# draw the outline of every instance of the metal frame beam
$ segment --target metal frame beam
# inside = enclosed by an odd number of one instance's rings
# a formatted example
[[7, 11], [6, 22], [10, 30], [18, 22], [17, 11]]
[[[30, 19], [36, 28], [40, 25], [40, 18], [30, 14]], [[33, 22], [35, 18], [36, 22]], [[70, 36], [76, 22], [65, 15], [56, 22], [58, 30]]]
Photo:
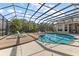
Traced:
[[3, 9], [8, 8], [13, 6], [14, 5], [10, 5], [5, 7], [0, 8], [0, 10]]
[[[78, 8], [75, 9], [74, 7], [74, 9], [67, 11], [58, 15], [54, 16], [50, 17], [52, 18], [47, 18], [50, 19], [51, 19], [59, 16], [70, 12], [78, 9]], [[47, 20], [48, 19], [46, 19], [46, 20]]]
[[68, 8], [72, 6], [72, 4], [70, 5], [65, 7], [59, 10], [54, 13], [42, 18], [42, 19], [39, 20], [39, 22], [42, 20], [55, 14]]
[[[42, 21], [50, 20], [51, 19], [59, 16], [70, 12], [78, 9], [78, 8], [75, 9], [74, 7], [74, 9], [66, 11], [66, 12], [59, 14], [55, 16], [53, 16], [50, 18], [48, 18]], [[41, 21], [37, 22], [40, 23], [40, 22]]]
[[7, 19], [15, 18], [14, 17], [16, 16], [12, 16]]
[[9, 31], [9, 25], [8, 20], [6, 20], [6, 24], [5, 35], [7, 35]]
[[17, 17], [15, 7], [14, 3], [12, 3], [15, 15], [16, 19]]
[[[44, 5], [45, 7], [50, 8], [52, 8], [46, 5]], [[54, 9], [52, 9], [56, 11], [58, 10]], [[60, 4], [62, 3], [57, 3]], [[40, 2], [39, 4], [41, 4]], [[60, 13], [62, 13], [61, 11]]]
[[9, 13], [5, 15], [2, 16], [7, 16], [13, 14], [15, 12], [10, 12], [12, 13]]
[[[12, 13], [9, 13], [5, 15], [2, 16], [7, 16], [13, 14], [15, 12], [10, 12]], [[23, 14], [25, 13], [17, 12], [15, 13]]]
[[24, 14], [23, 19], [24, 19], [28, 9], [29, 5], [29, 4], [28, 2], [27, 7]]
[[[51, 25], [53, 22], [56, 22], [60, 20], [56, 20], [55, 18], [53, 21], [52, 20], [47, 20], [46, 22], [48, 23], [48, 22], [52, 22]], [[74, 16], [74, 15], [72, 15], [72, 14], [74, 14], [74, 13], [78, 13], [78, 12], [75, 12], [61, 17], [60, 19], [61, 21], [62, 17], [66, 17], [66, 16], [69, 17], [69, 15], [71, 15]], [[44, 22], [40, 23], [43, 24]], [[77, 16], [75, 15], [75, 16]], [[58, 18], [59, 19], [59, 18]]]
[[[20, 6], [14, 5], [19, 8], [26, 9], [26, 8]], [[35, 12], [35, 11], [31, 9], [27, 9], [30, 11]], [[41, 14], [43, 13], [41, 12], [37, 12]]]
[[4, 34], [4, 17], [2, 17], [2, 37]]
[[30, 18], [30, 19], [42, 8], [45, 4], [44, 2], [38, 9]]
[[[55, 19], [53, 19], [53, 21], [52, 20], [47, 20], [48, 23], [49, 21], [54, 22], [57, 21], [57, 19], [59, 19], [60, 18], [60, 21], [61, 19], [69, 19], [69, 18], [65, 18], [65, 17], [70, 17], [73, 16], [73, 14], [78, 13], [79, 11], [76, 12], [73, 12], [73, 13], [64, 16], [62, 16]], [[75, 15], [75, 16], [77, 16]], [[63, 18], [64, 17], [64, 18]]]
[[41, 15], [36, 18], [35, 21], [42, 16], [53, 9], [61, 4], [59, 2], [58, 4], [48, 10]]

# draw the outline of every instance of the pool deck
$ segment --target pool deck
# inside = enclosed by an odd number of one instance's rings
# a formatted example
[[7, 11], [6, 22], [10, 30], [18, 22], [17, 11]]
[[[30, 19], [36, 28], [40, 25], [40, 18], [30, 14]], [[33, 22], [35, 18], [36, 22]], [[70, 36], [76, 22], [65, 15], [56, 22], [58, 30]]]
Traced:
[[[36, 40], [39, 35], [38, 33], [26, 33], [22, 35], [24, 35], [20, 40], [18, 44], [16, 37], [17, 39], [16, 35], [6, 36], [0, 38], [4, 38], [0, 40], [0, 48], [4, 48], [3, 47], [17, 44], [19, 46], [14, 46], [9, 48], [1, 49], [0, 52], [0, 56], [79, 56], [79, 51], [78, 53], [79, 49], [79, 40], [77, 40], [79, 39], [75, 40], [69, 44], [57, 44], [43, 43], [37, 40]], [[19, 45], [20, 44], [22, 45]]]

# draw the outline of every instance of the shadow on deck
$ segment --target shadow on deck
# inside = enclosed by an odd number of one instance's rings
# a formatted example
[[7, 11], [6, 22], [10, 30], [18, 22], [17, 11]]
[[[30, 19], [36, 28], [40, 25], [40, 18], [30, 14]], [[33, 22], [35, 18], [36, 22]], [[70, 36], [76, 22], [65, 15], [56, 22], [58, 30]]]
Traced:
[[[13, 48], [11, 52], [10, 56], [16, 56], [17, 52], [17, 46], [13, 47]], [[17, 37], [16, 45], [19, 45], [20, 41], [20, 37]]]
[[[59, 54], [65, 56], [72, 56], [72, 55], [61, 52], [50, 49], [44, 46], [40, 43], [38, 41], [34, 41], [41, 46], [43, 48], [48, 51], [52, 52], [53, 54], [53, 52], [57, 54]], [[38, 39], [34, 37], [34, 36], [27, 34], [30, 36], [35, 39]], [[58, 46], [57, 44], [56, 46]], [[55, 46], [54, 45], [54, 47], [55, 47]]]

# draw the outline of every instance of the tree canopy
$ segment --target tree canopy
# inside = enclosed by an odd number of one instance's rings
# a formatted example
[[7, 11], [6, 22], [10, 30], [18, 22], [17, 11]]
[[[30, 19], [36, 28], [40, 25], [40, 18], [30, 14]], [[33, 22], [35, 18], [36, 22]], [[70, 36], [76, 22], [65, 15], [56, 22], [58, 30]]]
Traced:
[[10, 32], [12, 33], [16, 33], [17, 31], [22, 32], [30, 32], [43, 31], [50, 31], [51, 30], [52, 32], [53, 28], [52, 25], [46, 24], [47, 23], [38, 24], [31, 21], [30, 22], [25, 19], [12, 19], [10, 22]]

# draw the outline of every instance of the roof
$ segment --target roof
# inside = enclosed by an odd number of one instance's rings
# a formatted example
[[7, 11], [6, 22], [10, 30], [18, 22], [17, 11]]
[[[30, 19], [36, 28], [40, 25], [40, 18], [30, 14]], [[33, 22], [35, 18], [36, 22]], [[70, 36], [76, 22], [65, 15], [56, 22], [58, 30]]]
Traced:
[[60, 19], [65, 18], [69, 16], [73, 16], [73, 14], [75, 14], [79, 12], [79, 4], [65, 3], [0, 3], [0, 14], [8, 20], [10, 20], [16, 18], [26, 19], [26, 20], [35, 22], [36, 23], [40, 23], [47, 22], [51, 23], [49, 22], [54, 22], [58, 20], [62, 20]]

